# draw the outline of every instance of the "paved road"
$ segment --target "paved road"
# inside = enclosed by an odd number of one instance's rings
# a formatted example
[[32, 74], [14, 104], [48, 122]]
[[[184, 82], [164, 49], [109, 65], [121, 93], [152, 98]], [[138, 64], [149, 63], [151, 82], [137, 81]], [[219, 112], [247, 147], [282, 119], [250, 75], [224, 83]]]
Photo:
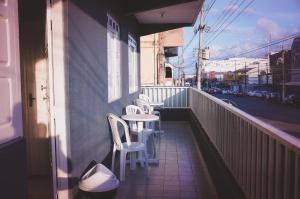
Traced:
[[245, 96], [241, 97], [237, 97], [233, 95], [214, 94], [215, 97], [229, 99], [233, 101], [237, 104], [240, 109], [254, 116], [259, 119], [276, 127], [296, 137], [300, 138], [300, 108], [290, 106], [281, 104], [277, 102], [270, 102], [265, 99], [261, 98]]

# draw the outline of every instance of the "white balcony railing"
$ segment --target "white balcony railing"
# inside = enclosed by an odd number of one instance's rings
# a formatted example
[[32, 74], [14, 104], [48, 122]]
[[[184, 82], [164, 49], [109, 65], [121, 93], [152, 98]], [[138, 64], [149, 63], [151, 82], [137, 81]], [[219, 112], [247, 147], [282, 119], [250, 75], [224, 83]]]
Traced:
[[164, 107], [167, 108], [185, 108], [189, 107], [189, 96], [188, 87], [162, 87], [144, 86], [146, 87], [141, 87], [141, 91], [145, 94], [150, 97], [151, 101], [156, 102], [164, 102]]
[[170, 108], [184, 107], [183, 108], [189, 107], [196, 117], [220, 155], [228, 168], [244, 192], [247, 198], [279, 198], [296, 199], [300, 198], [300, 141], [284, 132], [269, 125], [242, 111], [206, 93], [193, 88], [167, 87], [146, 87], [141, 90], [154, 101], [164, 101], [166, 106]]

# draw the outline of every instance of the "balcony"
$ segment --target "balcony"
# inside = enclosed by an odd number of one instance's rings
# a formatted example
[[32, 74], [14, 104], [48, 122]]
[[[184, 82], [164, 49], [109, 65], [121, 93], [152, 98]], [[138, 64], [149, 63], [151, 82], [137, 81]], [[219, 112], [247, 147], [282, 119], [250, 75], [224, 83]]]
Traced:
[[282, 131], [275, 128], [201, 91], [186, 87], [142, 87], [142, 92], [147, 95], [154, 101], [162, 101], [166, 104], [162, 112], [163, 126], [165, 133], [161, 138], [160, 159], [159, 165], [150, 165], [148, 170], [139, 168], [135, 171], [126, 170], [127, 177], [125, 182], [121, 184], [117, 198], [128, 198], [128, 196], [135, 198], [161, 198], [165, 197], [176, 198], [296, 198], [300, 197], [300, 141]]

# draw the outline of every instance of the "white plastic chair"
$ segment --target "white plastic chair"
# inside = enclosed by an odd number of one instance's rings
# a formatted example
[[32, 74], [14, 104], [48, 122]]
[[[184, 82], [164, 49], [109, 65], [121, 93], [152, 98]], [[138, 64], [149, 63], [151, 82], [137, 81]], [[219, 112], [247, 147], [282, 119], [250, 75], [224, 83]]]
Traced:
[[151, 102], [150, 97], [146, 96], [148, 95], [143, 94], [139, 94], [139, 99], [141, 99], [149, 103]]
[[143, 110], [146, 114], [150, 114], [157, 115], [159, 118], [158, 122], [159, 126], [159, 132], [161, 132], [161, 120], [160, 113], [159, 111], [155, 111], [154, 112], [153, 107], [150, 106], [149, 102], [146, 101], [142, 99], [136, 99], [135, 102], [135, 104]]
[[[125, 121], [120, 118], [117, 116], [111, 113], [107, 115], [112, 132], [114, 145], [113, 147], [112, 164], [111, 169], [114, 173], [114, 167], [116, 150], [120, 150], [120, 180], [123, 181], [125, 180], [126, 157], [127, 153], [136, 152], [141, 152], [143, 153], [146, 166], [148, 166], [147, 155], [147, 151], [146, 147], [144, 143], [136, 142], [131, 142], [131, 140], [129, 134], [128, 126]], [[122, 143], [121, 138], [124, 134], [125, 133], [126, 142]], [[120, 124], [124, 131], [120, 132], [119, 129], [120, 125], [117, 124]]]
[[[140, 107], [133, 105], [129, 105], [127, 106], [126, 106], [125, 110], [127, 115], [136, 114], [144, 114], [144, 112]], [[129, 122], [130, 131], [134, 134], [137, 134], [137, 123], [135, 122]]]
[[[147, 144], [147, 142], [150, 136], [155, 132], [154, 127], [154, 125], [152, 128], [151, 122], [145, 122], [145, 128], [143, 128], [142, 137], [142, 142], [145, 144]], [[128, 115], [133, 114], [145, 114], [145, 113], [139, 106], [133, 105], [129, 105], [125, 108], [127, 116]], [[129, 124], [131, 133], [137, 135], [138, 135], [138, 127], [136, 122], [130, 122]], [[155, 144], [152, 138], [152, 142], [151, 142], [153, 150], [155, 150]]]

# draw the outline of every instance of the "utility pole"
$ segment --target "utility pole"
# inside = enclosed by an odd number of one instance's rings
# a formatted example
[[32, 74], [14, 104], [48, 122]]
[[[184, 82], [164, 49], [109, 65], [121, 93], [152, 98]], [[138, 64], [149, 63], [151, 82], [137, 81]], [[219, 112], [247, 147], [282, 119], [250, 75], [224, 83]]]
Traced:
[[236, 84], [236, 59], [235, 61], [235, 67], [234, 78]]
[[282, 49], [282, 76], [283, 74], [282, 79], [282, 101], [286, 100], [285, 99], [285, 89], [286, 91], [285, 84], [285, 80], [286, 82], [285, 77], [285, 53]]
[[258, 85], [260, 85], [260, 67], [259, 69], [260, 63], [258, 61], [258, 77], [257, 75], [258, 81]]
[[266, 63], [266, 71], [267, 69], [266, 80], [268, 86], [269, 84], [269, 70], [268, 66], [269, 68], [269, 63]]
[[178, 64], [177, 62], [178, 70], [178, 83], [177, 81], [176, 85], [177, 87], [180, 80], [181, 74], [181, 67], [180, 69], [181, 63], [181, 57], [182, 56], [178, 55]]
[[184, 86], [183, 70], [184, 59], [183, 56], [183, 50], [182, 48], [181, 55], [181, 59], [179, 65], [179, 76], [180, 86]]
[[199, 39], [198, 56], [198, 62], [197, 79], [197, 88], [201, 90], [202, 70], [202, 64], [203, 66], [202, 59], [202, 34], [204, 27], [204, 23], [203, 10], [203, 6], [202, 8], [199, 15], [199, 20], [200, 22], [198, 30], [199, 32]]
[[244, 88], [245, 92], [244, 90], [245, 93], [247, 89], [247, 84], [246, 71], [246, 63], [245, 61], [244, 72]]
[[266, 65], [267, 71], [267, 77], [266, 75], [267, 81], [267, 86], [269, 83], [269, 73], [270, 69], [269, 71], [270, 65], [270, 49], [271, 37], [271, 33], [269, 34], [268, 47], [268, 57], [267, 55], [268, 60], [267, 67]]

